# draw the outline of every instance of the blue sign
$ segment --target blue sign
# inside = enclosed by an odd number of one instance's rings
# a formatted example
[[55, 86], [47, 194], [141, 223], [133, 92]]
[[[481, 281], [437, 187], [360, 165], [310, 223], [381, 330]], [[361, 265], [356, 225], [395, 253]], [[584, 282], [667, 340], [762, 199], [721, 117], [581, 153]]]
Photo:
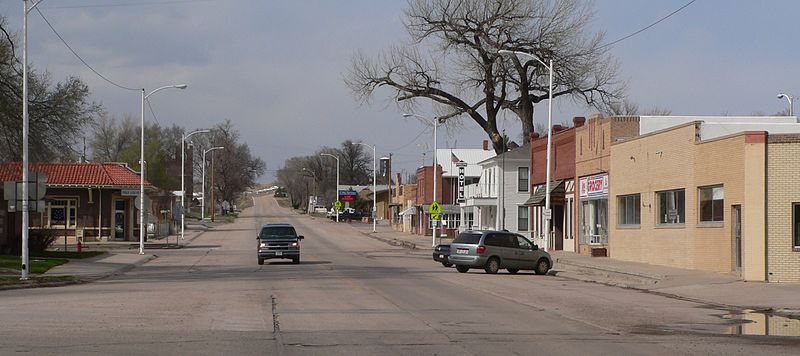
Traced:
[[340, 190], [338, 196], [340, 201], [355, 201], [356, 195], [357, 197], [357, 192], [354, 190]]

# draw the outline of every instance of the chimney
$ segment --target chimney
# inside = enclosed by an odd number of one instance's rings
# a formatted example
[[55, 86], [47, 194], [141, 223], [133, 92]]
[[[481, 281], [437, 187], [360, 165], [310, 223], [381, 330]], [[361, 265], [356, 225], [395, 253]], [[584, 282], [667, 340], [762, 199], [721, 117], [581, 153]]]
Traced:
[[531, 141], [538, 139], [540, 137], [539, 133], [533, 132], [530, 135]]
[[562, 131], [564, 128], [563, 126], [559, 124], [554, 124], [552, 128], [552, 132], [555, 133]]
[[488, 151], [489, 149], [489, 141], [487, 140], [483, 140], [483, 144], [482, 147], [484, 151]]
[[573, 118], [573, 127], [580, 127], [584, 125], [586, 121], [586, 118], [581, 116], [577, 116]]
[[398, 173], [396, 173], [396, 181], [398, 186], [402, 185], [401, 175], [398, 171]]

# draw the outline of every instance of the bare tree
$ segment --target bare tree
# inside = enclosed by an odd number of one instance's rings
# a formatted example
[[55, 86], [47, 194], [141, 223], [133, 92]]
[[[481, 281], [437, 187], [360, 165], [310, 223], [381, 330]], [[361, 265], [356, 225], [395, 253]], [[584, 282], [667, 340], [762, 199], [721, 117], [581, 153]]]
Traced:
[[610, 105], [607, 110], [607, 115], [616, 116], [637, 115], [660, 116], [668, 116], [672, 114], [671, 110], [663, 107], [655, 106], [645, 110], [640, 110], [639, 105], [625, 99], [621, 101], [615, 102]]
[[92, 136], [90, 140], [90, 146], [94, 160], [112, 162], [121, 161], [120, 154], [126, 147], [137, 142], [137, 132], [138, 126], [134, 121], [133, 116], [129, 114], [125, 115], [120, 122], [115, 116], [104, 113], [92, 126]]
[[[585, 27], [593, 15], [587, 3], [575, 1], [539, 1], [519, 0], [497, 1], [469, 0], [412, 0], [405, 14], [405, 25], [412, 39], [410, 45], [391, 47], [373, 60], [362, 53], [355, 54], [345, 82], [359, 100], [366, 103], [380, 87], [387, 87], [395, 90], [394, 97], [405, 110], [413, 109], [419, 100], [424, 98], [435, 103], [443, 117], [467, 116], [482, 128], [492, 142], [496, 152], [502, 152], [503, 140], [498, 130], [497, 115], [503, 108], [513, 111], [520, 120], [525, 143], [534, 128], [533, 118], [534, 106], [549, 97], [548, 74], [537, 61], [523, 58], [501, 56], [496, 52], [501, 49], [517, 50], [533, 54], [545, 61], [553, 59], [554, 65], [554, 97], [567, 96], [602, 110], [620, 97], [622, 86], [615, 79], [618, 64], [607, 53], [608, 47], [601, 45], [603, 33], [589, 35]], [[431, 53], [427, 56], [423, 54], [429, 49]]]

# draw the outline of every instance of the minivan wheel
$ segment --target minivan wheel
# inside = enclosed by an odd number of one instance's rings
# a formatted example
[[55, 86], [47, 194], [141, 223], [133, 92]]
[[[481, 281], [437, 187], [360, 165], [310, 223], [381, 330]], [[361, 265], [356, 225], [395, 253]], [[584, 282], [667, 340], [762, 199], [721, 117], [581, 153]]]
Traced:
[[543, 258], [538, 261], [536, 266], [535, 273], [540, 275], [544, 275], [549, 271], [550, 267], [548, 261]]
[[468, 266], [460, 265], [456, 265], [456, 270], [460, 273], [467, 273], [470, 268]]
[[515, 274], [519, 272], [519, 269], [514, 268], [511, 268], [507, 269], [508, 273], [513, 274]]
[[485, 266], [484, 269], [487, 274], [495, 274], [499, 271], [500, 267], [500, 264], [498, 259], [493, 257], [492, 259], [491, 257]]

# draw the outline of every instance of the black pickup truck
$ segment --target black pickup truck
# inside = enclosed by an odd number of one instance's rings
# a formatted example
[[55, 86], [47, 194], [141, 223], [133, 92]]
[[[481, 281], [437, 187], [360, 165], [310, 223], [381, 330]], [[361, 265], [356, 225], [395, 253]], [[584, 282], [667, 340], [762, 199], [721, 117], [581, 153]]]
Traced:
[[289, 224], [267, 224], [262, 227], [257, 236], [257, 250], [258, 264], [263, 265], [265, 260], [270, 259], [291, 259], [295, 265], [300, 263], [300, 240], [304, 239], [303, 235], [298, 236], [293, 226]]

